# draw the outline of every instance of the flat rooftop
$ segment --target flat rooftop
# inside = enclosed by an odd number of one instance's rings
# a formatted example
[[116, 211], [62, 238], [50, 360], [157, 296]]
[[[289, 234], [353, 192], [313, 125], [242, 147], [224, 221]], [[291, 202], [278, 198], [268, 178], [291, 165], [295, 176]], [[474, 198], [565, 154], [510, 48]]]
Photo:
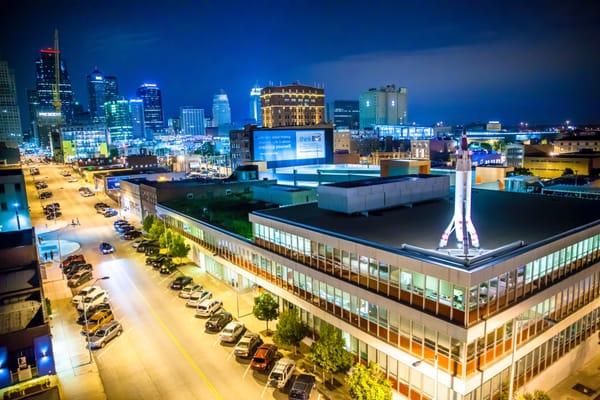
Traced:
[[330, 186], [342, 188], [351, 188], [371, 186], [389, 183], [399, 182], [417, 179], [426, 179], [431, 178], [437, 175], [423, 174], [410, 174], [406, 175], [387, 177], [383, 177], [353, 181], [346, 181], [328, 184], [327, 186]]
[[[453, 197], [416, 204], [411, 207], [399, 207], [370, 213], [369, 215], [348, 215], [318, 208], [317, 202], [266, 210], [254, 211], [255, 215], [274, 219], [279, 221], [351, 240], [366, 241], [376, 246], [398, 248], [406, 244], [428, 249], [436, 249], [442, 233], [449, 223], [453, 215], [454, 203]], [[529, 245], [591, 223], [600, 223], [600, 204], [596, 201], [507, 192], [502, 192], [474, 189], [472, 195], [472, 219], [479, 236], [482, 249], [492, 250], [513, 242], [522, 241]], [[448, 247], [453, 247], [457, 244], [452, 237]]]

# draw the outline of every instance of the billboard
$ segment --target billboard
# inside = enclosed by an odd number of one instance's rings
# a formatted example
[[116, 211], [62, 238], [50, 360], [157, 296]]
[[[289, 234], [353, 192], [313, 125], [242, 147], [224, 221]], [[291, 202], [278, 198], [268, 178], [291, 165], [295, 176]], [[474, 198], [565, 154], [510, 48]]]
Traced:
[[324, 129], [280, 130], [274, 129], [272, 130], [255, 130], [253, 133], [253, 159], [267, 162], [267, 168], [297, 165], [303, 165], [326, 162], [332, 158], [327, 156], [330, 151], [331, 144], [325, 143], [332, 139], [328, 138]]

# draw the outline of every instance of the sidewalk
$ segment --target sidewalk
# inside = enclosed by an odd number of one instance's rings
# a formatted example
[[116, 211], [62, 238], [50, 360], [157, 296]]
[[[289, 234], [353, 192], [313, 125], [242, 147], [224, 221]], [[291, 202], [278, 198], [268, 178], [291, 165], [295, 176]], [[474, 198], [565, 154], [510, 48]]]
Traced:
[[89, 363], [88, 352], [85, 346], [85, 341], [79, 333], [79, 328], [74, 322], [76, 312], [71, 303], [72, 293], [63, 277], [57, 263], [46, 263], [44, 270], [46, 277], [43, 284], [45, 296], [51, 300], [52, 314], [50, 323], [56, 371], [61, 391], [61, 398], [72, 400], [104, 400], [106, 397], [97, 366], [93, 360]]
[[[552, 400], [592, 400], [598, 398], [595, 396], [600, 396], [600, 353], [589, 362], [581, 368], [570, 373], [572, 374], [559, 383], [550, 390], [548, 394]], [[581, 384], [595, 391], [592, 395], [586, 395], [573, 389], [576, 384]]]

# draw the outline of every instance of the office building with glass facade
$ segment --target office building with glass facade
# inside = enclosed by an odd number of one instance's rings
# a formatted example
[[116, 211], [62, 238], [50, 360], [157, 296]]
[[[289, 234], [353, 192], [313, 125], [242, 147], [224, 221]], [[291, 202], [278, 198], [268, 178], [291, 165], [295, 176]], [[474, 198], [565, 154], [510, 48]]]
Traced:
[[222, 90], [221, 90], [219, 94], [214, 95], [213, 99], [212, 110], [212, 127], [218, 127], [227, 126], [231, 125], [232, 120], [231, 117], [231, 110], [227, 94]]
[[204, 111], [202, 108], [187, 106], [180, 108], [180, 118], [179, 120], [181, 128], [182, 133], [186, 135], [197, 136], [205, 134], [204, 118]]
[[103, 125], [89, 125], [87, 126], [73, 126], [61, 127], [62, 137], [62, 145], [63, 155], [66, 162], [72, 162], [78, 159], [89, 158], [107, 157], [109, 154], [108, 145], [107, 132]]
[[407, 89], [402, 87], [398, 88], [394, 85], [387, 85], [379, 89], [372, 88], [361, 94], [359, 101], [360, 127], [362, 129], [371, 128], [376, 125], [406, 125], [408, 121], [407, 116]]
[[106, 126], [109, 133], [109, 144], [113, 145], [128, 144], [132, 137], [133, 133], [133, 128], [129, 101], [122, 99], [123, 100], [110, 101], [105, 103], [106, 121]]
[[137, 89], [137, 97], [143, 100], [144, 119], [144, 123], [146, 138], [151, 139], [153, 135], [161, 132], [164, 127], [164, 121], [162, 99], [161, 90], [156, 84], [150, 83], [144, 83]]
[[156, 213], [193, 243], [191, 257], [208, 272], [226, 281], [237, 280], [242, 288], [256, 284], [278, 297], [282, 308], [293, 306], [300, 310], [303, 320], [316, 332], [324, 322], [342, 330], [349, 351], [360, 361], [377, 363], [391, 383], [397, 397], [415, 399], [498, 399], [506, 391], [549, 387], [598, 352], [597, 332], [600, 326], [600, 210], [594, 202], [574, 199], [558, 202], [545, 197], [503, 192], [474, 191], [472, 215], [484, 249], [479, 255], [465, 260], [436, 250], [440, 236], [453, 212], [454, 200], [446, 198], [368, 213], [344, 214], [321, 208], [315, 203], [256, 211], [249, 216], [253, 229], [253, 238], [247, 239], [159, 204]]
[[14, 73], [9, 67], [7, 61], [0, 61], [0, 141], [16, 144], [20, 144], [23, 139], [23, 133], [21, 127], [20, 112], [17, 100], [17, 94]]

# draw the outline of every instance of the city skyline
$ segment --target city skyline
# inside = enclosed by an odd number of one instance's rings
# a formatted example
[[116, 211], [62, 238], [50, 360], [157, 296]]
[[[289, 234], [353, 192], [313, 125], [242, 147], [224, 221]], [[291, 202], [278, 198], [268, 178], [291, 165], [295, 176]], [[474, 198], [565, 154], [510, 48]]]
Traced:
[[[249, 89], [258, 81], [263, 85], [295, 82], [324, 85], [327, 103], [344, 99], [357, 99], [366, 89], [391, 84], [408, 88], [411, 94], [408, 105], [411, 122], [430, 124], [441, 120], [451, 123], [497, 120], [510, 124], [523, 120], [542, 123], [557, 123], [567, 120], [597, 123], [596, 109], [599, 80], [594, 74], [599, 62], [592, 45], [600, 38], [599, 28], [593, 23], [598, 6], [583, 2], [550, 7], [541, 2], [506, 7], [489, 3], [473, 6], [465, 2], [423, 7], [411, 3], [386, 6], [366, 11], [351, 2], [343, 8], [325, 4], [307, 27], [320, 27], [315, 32], [299, 33], [286, 30], [280, 35], [273, 34], [285, 27], [286, 10], [231, 2], [241, 16], [222, 21], [213, 17], [223, 10], [218, 4], [171, 6], [156, 4], [141, 12], [134, 3], [123, 6], [122, 13], [115, 15], [88, 5], [73, 9], [65, 4], [52, 7], [36, 4], [39, 12], [28, 16], [31, 7], [25, 2], [10, 4], [7, 11], [21, 26], [17, 29], [9, 23], [1, 27], [5, 39], [0, 46], [0, 58], [6, 59], [15, 72], [22, 119], [26, 118], [27, 90], [32, 88], [35, 76], [32, 63], [39, 49], [51, 46], [54, 25], [61, 31], [61, 46], [77, 99], [87, 106], [86, 77], [96, 66], [117, 76], [125, 98], [134, 97], [136, 88], [144, 82], [156, 82], [164, 90], [165, 120], [176, 115], [181, 106], [191, 103], [210, 110], [212, 96], [222, 88], [229, 94], [234, 121], [241, 122], [247, 117]], [[239, 18], [260, 21], [267, 20], [265, 36], [247, 35], [238, 28], [221, 30], [220, 40], [214, 42], [210, 33], [223, 25], [238, 26]], [[172, 29], [160, 29], [154, 22], [171, 12], [179, 23]], [[90, 22], [81, 28], [75, 21], [74, 14], [87, 16]], [[387, 15], [403, 15], [399, 24], [385, 23]], [[126, 19], [138, 12], [144, 21], [131, 24]], [[211, 62], [201, 62], [199, 53], [216, 55]], [[163, 62], [175, 54], [178, 62]], [[30, 32], [25, 38], [18, 35], [23, 29]], [[188, 50], [202, 46], [202, 52]], [[299, 8], [300, 17], [308, 13]]]

